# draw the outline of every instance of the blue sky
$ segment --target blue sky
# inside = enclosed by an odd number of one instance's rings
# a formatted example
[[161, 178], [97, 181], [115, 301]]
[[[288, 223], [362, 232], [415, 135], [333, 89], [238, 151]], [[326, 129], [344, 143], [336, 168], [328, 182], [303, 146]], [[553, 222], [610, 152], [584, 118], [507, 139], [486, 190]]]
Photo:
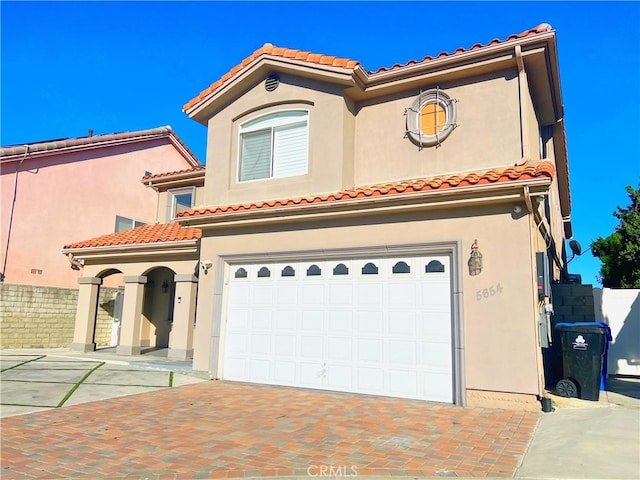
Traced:
[[[629, 205], [625, 185], [638, 185], [640, 174], [640, 2], [292, 2], [22, 2], [0, 2], [1, 35], [0, 109], [0, 143], [4, 146], [57, 138], [86, 136], [90, 128], [97, 134], [139, 130], [170, 125], [201, 160], [205, 161], [206, 129], [181, 113], [184, 104], [265, 43], [359, 60], [368, 71], [399, 63], [507, 37], [546, 22], [557, 31], [561, 80], [564, 103], [572, 191], [574, 236], [586, 250], [593, 239], [610, 234], [618, 223], [612, 214], [617, 205]], [[570, 263], [570, 272], [583, 274], [583, 282], [595, 284], [600, 263], [588, 252]]]

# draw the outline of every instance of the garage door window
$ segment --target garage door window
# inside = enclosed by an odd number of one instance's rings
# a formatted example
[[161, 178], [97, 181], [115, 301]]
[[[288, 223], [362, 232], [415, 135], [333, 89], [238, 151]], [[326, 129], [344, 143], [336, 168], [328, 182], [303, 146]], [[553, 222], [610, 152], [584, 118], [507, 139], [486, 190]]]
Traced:
[[307, 270], [307, 276], [320, 276], [321, 274], [321, 268], [316, 265], [311, 265]]
[[341, 263], [334, 267], [333, 272], [334, 275], [347, 275], [349, 274], [349, 270], [347, 266]]
[[295, 271], [292, 266], [287, 266], [282, 270], [281, 275], [283, 277], [294, 277], [295, 275]]
[[378, 267], [373, 263], [366, 263], [362, 268], [362, 274], [365, 275], [377, 275], [378, 273]]
[[392, 269], [392, 273], [395, 274], [410, 273], [410, 267], [406, 262], [400, 261], [395, 264]]
[[267, 278], [271, 276], [270, 273], [271, 273], [269, 269], [267, 267], [263, 267], [261, 268], [260, 268], [257, 274], [257, 277], [260, 278]]
[[244, 268], [240, 267], [242, 268], [237, 269], [235, 273], [235, 278], [247, 278], [247, 272]]
[[426, 273], [441, 273], [445, 271], [444, 265], [438, 261], [437, 260], [433, 260], [426, 265], [425, 270]]

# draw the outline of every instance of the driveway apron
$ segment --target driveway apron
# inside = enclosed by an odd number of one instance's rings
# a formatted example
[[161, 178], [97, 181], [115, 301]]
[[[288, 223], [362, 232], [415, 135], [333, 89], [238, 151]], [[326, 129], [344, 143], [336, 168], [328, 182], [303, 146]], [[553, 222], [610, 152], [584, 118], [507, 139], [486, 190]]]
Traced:
[[409, 400], [219, 381], [205, 382], [72, 406], [2, 419], [2, 478], [227, 478], [247, 476], [327, 476], [397, 475], [428, 476], [513, 476], [530, 442], [540, 414], [533, 412], [461, 407]]

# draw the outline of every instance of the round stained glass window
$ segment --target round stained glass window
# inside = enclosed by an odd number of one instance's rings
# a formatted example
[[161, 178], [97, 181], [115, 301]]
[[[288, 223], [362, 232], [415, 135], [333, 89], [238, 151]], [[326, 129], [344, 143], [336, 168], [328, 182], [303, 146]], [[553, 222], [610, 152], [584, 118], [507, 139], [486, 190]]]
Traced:
[[439, 89], [433, 89], [421, 93], [413, 103], [407, 112], [407, 124], [406, 128], [408, 137], [415, 143], [422, 147], [438, 145], [451, 133], [456, 126], [456, 103], [449, 96]]

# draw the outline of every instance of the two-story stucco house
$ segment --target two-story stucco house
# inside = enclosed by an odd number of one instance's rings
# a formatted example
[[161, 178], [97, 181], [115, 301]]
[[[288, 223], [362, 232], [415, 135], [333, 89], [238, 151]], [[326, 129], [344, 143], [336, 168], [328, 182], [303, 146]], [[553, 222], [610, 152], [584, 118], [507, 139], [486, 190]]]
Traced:
[[66, 246], [65, 251], [85, 260], [73, 348], [91, 350], [93, 299], [106, 272], [117, 270], [125, 274], [125, 312], [119, 353], [140, 353], [145, 336], [145, 285], [159, 266], [174, 275], [173, 324], [169, 340], [170, 355], [193, 356], [193, 370], [210, 373], [211, 378], [419, 399], [464, 405], [503, 401], [531, 404], [544, 394], [540, 345], [548, 285], [566, 274], [564, 240], [571, 236], [568, 167], [555, 30], [544, 24], [508, 38], [369, 72], [357, 61], [265, 44], [184, 106], [185, 113], [208, 128], [207, 170], [197, 206], [179, 213], [174, 224], [149, 226]]

